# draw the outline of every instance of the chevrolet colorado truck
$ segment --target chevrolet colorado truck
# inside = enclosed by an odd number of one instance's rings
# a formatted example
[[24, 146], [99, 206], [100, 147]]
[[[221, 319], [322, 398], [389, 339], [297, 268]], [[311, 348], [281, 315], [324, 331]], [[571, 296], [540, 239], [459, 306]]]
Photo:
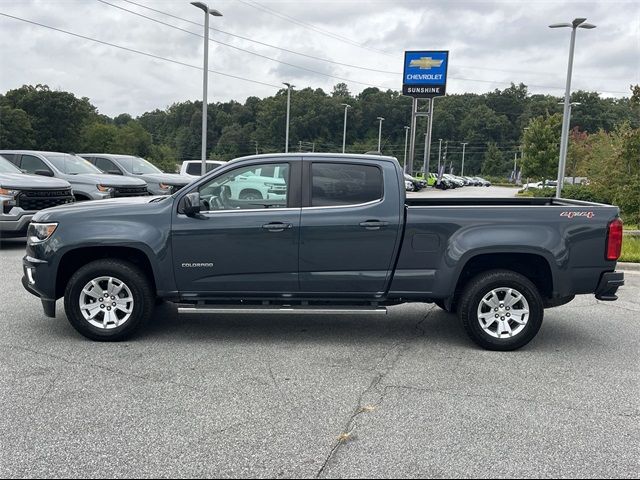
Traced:
[[[578, 294], [594, 294], [600, 300], [616, 300], [616, 290], [624, 283], [623, 274], [615, 271], [623, 237], [618, 207], [572, 200], [545, 198], [405, 198], [403, 170], [395, 158], [371, 155], [303, 154], [260, 155], [237, 159], [194, 181], [172, 196], [114, 199], [47, 209], [35, 215], [29, 230], [22, 285], [41, 299], [46, 316], [55, 317], [56, 300], [63, 297], [67, 319], [83, 335], [93, 340], [112, 341], [128, 338], [151, 318], [157, 298], [176, 302], [180, 313], [209, 314], [231, 313], [290, 314], [385, 314], [387, 307], [408, 302], [434, 302], [446, 310], [457, 313], [471, 339], [486, 349], [514, 350], [530, 342], [542, 326], [544, 309], [569, 302]], [[259, 177], [272, 184], [271, 177], [257, 174], [277, 169], [286, 186], [284, 193], [273, 198], [243, 198], [230, 186], [240, 178]]]
[[26, 236], [28, 226], [34, 214], [39, 210], [73, 202], [74, 199], [70, 184], [64, 180], [48, 178], [25, 174], [2, 156], [0, 156], [0, 239]]

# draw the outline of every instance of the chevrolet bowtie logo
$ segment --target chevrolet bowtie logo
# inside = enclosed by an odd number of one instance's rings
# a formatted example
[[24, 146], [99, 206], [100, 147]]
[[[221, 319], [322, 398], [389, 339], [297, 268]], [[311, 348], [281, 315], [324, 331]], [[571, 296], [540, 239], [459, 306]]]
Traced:
[[411, 60], [409, 67], [415, 67], [428, 70], [434, 67], [440, 67], [444, 60], [435, 60], [431, 57], [420, 57], [422, 58]]

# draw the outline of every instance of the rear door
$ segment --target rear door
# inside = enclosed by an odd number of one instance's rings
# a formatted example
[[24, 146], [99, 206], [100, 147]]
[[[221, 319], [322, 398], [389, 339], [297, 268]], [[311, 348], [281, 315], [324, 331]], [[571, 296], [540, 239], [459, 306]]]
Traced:
[[[204, 212], [197, 219], [176, 212], [172, 227], [172, 243], [175, 275], [179, 290], [183, 293], [199, 296], [237, 295], [242, 296], [280, 296], [298, 292], [298, 247], [299, 243], [301, 166], [299, 159], [288, 157], [284, 159], [269, 159], [247, 163], [214, 176], [198, 187]], [[272, 168], [282, 173], [281, 184], [259, 174]], [[235, 188], [240, 184], [245, 184], [245, 178], [252, 178], [250, 196], [247, 189]]]
[[322, 160], [315, 157], [312, 161], [305, 159], [303, 181], [303, 204], [300, 235], [300, 262], [299, 271], [301, 292], [320, 293], [343, 295], [374, 296], [385, 291], [394, 262], [402, 226], [401, 221], [403, 212], [396, 167], [392, 162], [377, 162], [347, 158]]

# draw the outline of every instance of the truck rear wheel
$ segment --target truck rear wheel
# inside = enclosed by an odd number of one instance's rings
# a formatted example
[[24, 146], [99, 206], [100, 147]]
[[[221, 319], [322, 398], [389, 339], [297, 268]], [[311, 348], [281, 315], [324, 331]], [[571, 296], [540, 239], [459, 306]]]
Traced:
[[119, 260], [97, 260], [84, 266], [74, 273], [66, 287], [64, 301], [65, 310], [68, 320], [75, 329], [84, 336], [94, 341], [119, 341], [127, 339], [143, 326], [150, 317], [154, 307], [154, 295], [148, 279], [138, 268], [131, 263]]
[[535, 285], [523, 275], [507, 270], [493, 270], [481, 274], [472, 279], [464, 290], [458, 306], [458, 314], [467, 333], [474, 342], [485, 349], [501, 351], [515, 350], [529, 343], [537, 334], [542, 324], [544, 312], [543, 300]]

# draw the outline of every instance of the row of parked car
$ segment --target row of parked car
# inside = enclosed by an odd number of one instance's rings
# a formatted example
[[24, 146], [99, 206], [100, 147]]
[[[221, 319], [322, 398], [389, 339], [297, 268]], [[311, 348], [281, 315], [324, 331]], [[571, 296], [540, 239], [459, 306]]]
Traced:
[[418, 191], [428, 186], [446, 190], [446, 189], [457, 188], [465, 186], [491, 186], [491, 182], [480, 177], [457, 176], [450, 174], [444, 174], [438, 183], [438, 176], [434, 173], [430, 173], [427, 179], [413, 177], [405, 173], [405, 186], [407, 191]]
[[[0, 150], [0, 238], [24, 236], [33, 214], [40, 210], [77, 201], [99, 200], [110, 198], [173, 194], [191, 182], [201, 171], [201, 161], [185, 161], [179, 174], [163, 172], [145, 159], [136, 156], [92, 153], [73, 154], [54, 152], [19, 150]], [[219, 167], [224, 162], [208, 161], [207, 171]]]

